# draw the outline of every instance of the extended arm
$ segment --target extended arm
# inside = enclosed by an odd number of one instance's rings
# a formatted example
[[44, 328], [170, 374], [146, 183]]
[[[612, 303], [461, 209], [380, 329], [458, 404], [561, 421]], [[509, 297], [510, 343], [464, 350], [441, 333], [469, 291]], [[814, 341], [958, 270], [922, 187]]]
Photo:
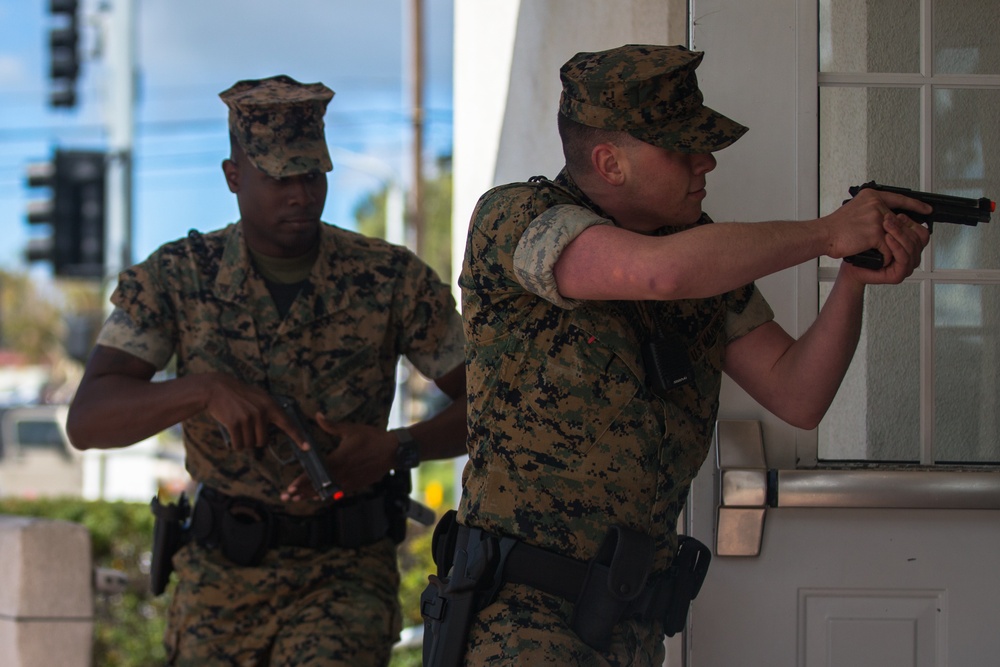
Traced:
[[[887, 257], [893, 256], [886, 240], [885, 222], [891, 207], [925, 211], [929, 206], [893, 193], [875, 193], [869, 190], [863, 192], [829, 215], [815, 220], [797, 222], [719, 223], [703, 225], [668, 236], [652, 237], [609, 225], [598, 225], [587, 228], [566, 247], [555, 266], [555, 275], [561, 296], [572, 299], [598, 300], [615, 299], [657, 300], [706, 297], [720, 294], [770, 274], [823, 255], [838, 258], [876, 247]], [[877, 280], [886, 283], [891, 267], [886, 266]]]
[[767, 409], [790, 424], [807, 429], [817, 426], [834, 398], [853, 356], [861, 331], [865, 285], [871, 283], [899, 283], [919, 265], [921, 251], [930, 237], [926, 230], [902, 217], [892, 216], [886, 222], [886, 241], [894, 260], [885, 271], [871, 271], [843, 264], [830, 294], [816, 320], [799, 340], [792, 339], [776, 322], [770, 322], [729, 344], [726, 349], [724, 369], [738, 384]]

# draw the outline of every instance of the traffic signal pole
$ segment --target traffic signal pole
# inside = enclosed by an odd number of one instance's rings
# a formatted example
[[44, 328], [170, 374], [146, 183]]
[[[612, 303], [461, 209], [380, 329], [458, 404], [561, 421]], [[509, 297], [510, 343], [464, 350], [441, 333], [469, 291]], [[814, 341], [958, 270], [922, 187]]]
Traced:
[[[100, 26], [105, 75], [103, 109], [108, 147], [102, 151], [55, 148], [51, 162], [29, 165], [26, 176], [28, 187], [49, 188], [47, 200], [28, 202], [27, 222], [50, 225], [51, 235], [31, 238], [25, 253], [27, 260], [50, 262], [57, 277], [101, 278], [109, 297], [121, 270], [132, 264], [133, 156], [136, 64], [135, 33], [135, 0], [105, 0], [96, 16]], [[77, 105], [76, 86], [81, 60], [79, 27], [91, 22], [79, 17], [84, 5], [78, 0], [48, 0], [53, 23], [49, 33], [52, 86], [49, 103], [54, 108], [74, 109]]]

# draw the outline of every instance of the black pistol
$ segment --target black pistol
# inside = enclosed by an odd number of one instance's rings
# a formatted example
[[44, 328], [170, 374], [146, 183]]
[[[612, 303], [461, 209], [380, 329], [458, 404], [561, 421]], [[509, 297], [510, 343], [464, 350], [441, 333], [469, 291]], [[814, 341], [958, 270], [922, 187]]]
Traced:
[[297, 460], [305, 470], [316, 492], [322, 500], [340, 500], [345, 493], [331, 479], [310, 432], [306, 427], [302, 418], [298, 404], [293, 398], [281, 395], [273, 395], [274, 399], [304, 436], [309, 446], [308, 450], [301, 449], [296, 442], [292, 444]]
[[[916, 222], [926, 224], [929, 231], [933, 233], [933, 223], [937, 222], [975, 226], [980, 222], [988, 223], [997, 203], [985, 197], [977, 199], [922, 192], [900, 187], [881, 185], [873, 181], [861, 185], [849, 187], [849, 193], [853, 199], [862, 189], [871, 189], [899, 194], [930, 204], [934, 208], [930, 214], [921, 214], [902, 209], [892, 209], [895, 214], [904, 214]], [[861, 268], [880, 269], [884, 264], [884, 258], [877, 249], [870, 249], [864, 252], [843, 258], [845, 261]]]

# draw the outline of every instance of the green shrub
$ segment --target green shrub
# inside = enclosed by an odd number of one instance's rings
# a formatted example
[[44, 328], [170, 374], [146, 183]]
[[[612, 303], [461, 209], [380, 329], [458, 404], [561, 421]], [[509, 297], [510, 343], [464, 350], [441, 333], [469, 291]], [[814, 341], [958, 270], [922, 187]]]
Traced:
[[[147, 667], [164, 663], [166, 658], [162, 642], [170, 591], [154, 598], [149, 591], [148, 573], [153, 531], [153, 517], [148, 505], [144, 503], [89, 501], [71, 498], [30, 500], [0, 497], [0, 514], [64, 520], [81, 524], [90, 531], [93, 553], [93, 566], [122, 570], [128, 577], [128, 588], [121, 594], [95, 596], [95, 632], [92, 664], [96, 667]], [[420, 624], [419, 597], [433, 568], [430, 552], [431, 529], [418, 526], [410, 522], [407, 540], [400, 546], [399, 557], [402, 583], [400, 594], [405, 626]], [[420, 649], [398, 650], [392, 659], [391, 667], [420, 666]]]

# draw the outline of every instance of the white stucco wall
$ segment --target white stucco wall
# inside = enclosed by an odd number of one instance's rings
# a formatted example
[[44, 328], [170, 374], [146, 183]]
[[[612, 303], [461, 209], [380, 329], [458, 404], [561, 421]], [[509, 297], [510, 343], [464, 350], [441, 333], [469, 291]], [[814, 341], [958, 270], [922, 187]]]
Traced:
[[526, 179], [539, 173], [553, 178], [563, 164], [555, 120], [560, 92], [559, 67], [577, 52], [602, 50], [628, 43], [678, 44], [687, 42], [687, 4], [681, 0], [455, 0], [453, 259], [457, 276], [464, 251], [468, 221], [478, 198], [493, 185]]

